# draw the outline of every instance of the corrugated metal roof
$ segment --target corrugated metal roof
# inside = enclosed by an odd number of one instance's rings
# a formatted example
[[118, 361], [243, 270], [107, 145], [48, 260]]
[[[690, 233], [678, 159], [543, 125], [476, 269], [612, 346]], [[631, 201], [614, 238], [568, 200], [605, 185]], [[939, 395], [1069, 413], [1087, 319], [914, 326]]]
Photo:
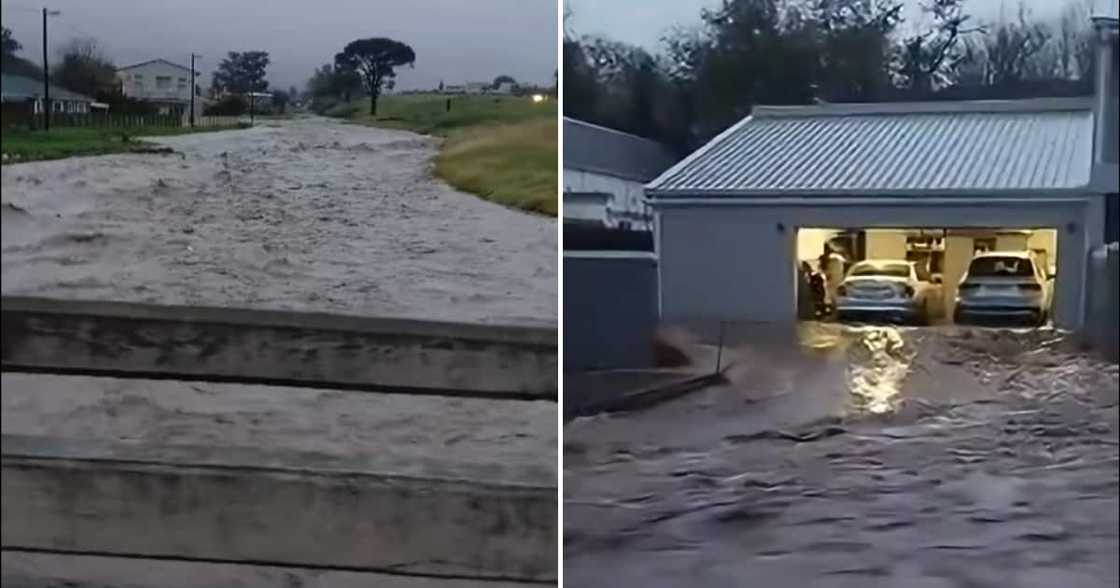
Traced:
[[659, 143], [645, 138], [570, 118], [565, 117], [563, 141], [564, 147], [564, 168], [605, 174], [641, 182], [648, 182], [673, 164], [677, 160], [668, 149]]
[[1091, 181], [1093, 153], [1093, 118], [1091, 100], [1081, 98], [978, 102], [836, 105], [805, 107], [756, 107], [755, 112], [647, 185], [647, 194], [654, 196], [810, 195], [815, 194], [853, 195], [941, 193], [976, 194], [997, 191], [1073, 190], [1086, 187]]

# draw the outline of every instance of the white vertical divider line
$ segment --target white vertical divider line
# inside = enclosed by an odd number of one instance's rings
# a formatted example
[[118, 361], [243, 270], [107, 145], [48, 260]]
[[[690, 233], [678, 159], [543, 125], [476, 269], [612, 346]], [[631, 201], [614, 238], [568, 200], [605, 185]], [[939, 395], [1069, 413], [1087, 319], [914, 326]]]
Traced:
[[563, 487], [564, 475], [563, 450], [564, 380], [563, 376], [564, 354], [564, 327], [563, 284], [564, 277], [563, 254], [563, 196], [564, 188], [563, 165], [563, 86], [564, 74], [562, 64], [564, 13], [564, 0], [556, 0], [556, 74], [557, 126], [557, 214], [556, 222], [557, 238], [557, 358], [557, 471], [557, 586], [564, 586], [563, 534], [564, 524], [564, 496]]

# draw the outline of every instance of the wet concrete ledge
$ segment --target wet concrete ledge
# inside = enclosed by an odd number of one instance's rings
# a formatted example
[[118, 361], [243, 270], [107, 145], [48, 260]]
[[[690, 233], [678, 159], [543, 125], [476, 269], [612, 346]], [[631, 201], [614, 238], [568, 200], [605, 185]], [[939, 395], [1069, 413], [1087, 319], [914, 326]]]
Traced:
[[433, 469], [415, 461], [399, 471], [355, 457], [336, 457], [240, 448], [170, 447], [4, 434], [2, 465], [2, 546], [14, 550], [287, 566], [434, 577], [548, 583], [556, 580], [557, 500], [555, 481], [542, 483], [546, 472], [524, 472], [487, 479], [483, 469]]
[[236, 382], [390, 392], [521, 399], [557, 399], [557, 332], [554, 328], [448, 323], [299, 312], [13, 297], [2, 298], [2, 370]]

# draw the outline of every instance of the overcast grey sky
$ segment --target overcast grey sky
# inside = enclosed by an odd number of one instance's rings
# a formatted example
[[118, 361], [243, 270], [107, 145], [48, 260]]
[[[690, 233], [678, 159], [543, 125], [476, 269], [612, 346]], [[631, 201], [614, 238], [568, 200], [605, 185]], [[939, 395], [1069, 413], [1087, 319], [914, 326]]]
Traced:
[[[443, 79], [447, 84], [490, 80], [503, 73], [523, 82], [551, 84], [557, 63], [557, 0], [273, 0], [250, 2], [239, 0], [48, 0], [47, 5], [63, 13], [49, 20], [50, 59], [55, 59], [55, 49], [72, 37], [94, 36], [118, 66], [160, 57], [188, 66], [191, 51], [204, 55], [200, 65], [208, 84], [210, 73], [227, 51], [264, 50], [271, 54], [270, 81], [274, 87], [303, 86], [314, 68], [329, 61], [353, 38], [386, 36], [411, 44], [418, 57], [414, 68], [399, 70], [397, 89], [433, 88]], [[41, 5], [38, 0], [0, 0], [0, 18], [24, 47], [23, 56], [41, 62]]]
[[[699, 23], [699, 16], [702, 8], [719, 6], [720, 0], [565, 0], [572, 14], [567, 25], [581, 35], [602, 35], [616, 40], [638, 45], [651, 49], [656, 49], [662, 36], [675, 25], [691, 26]], [[1020, 0], [966, 0], [966, 10], [977, 18], [988, 21], [998, 19], [1002, 11], [1008, 19], [1016, 17]], [[1057, 15], [1068, 2], [1091, 3], [1103, 4], [1109, 2], [1115, 4], [1117, 0], [1022, 0], [1028, 9], [1038, 18], [1047, 18]], [[919, 0], [905, 0], [907, 21], [912, 24], [920, 20]]]

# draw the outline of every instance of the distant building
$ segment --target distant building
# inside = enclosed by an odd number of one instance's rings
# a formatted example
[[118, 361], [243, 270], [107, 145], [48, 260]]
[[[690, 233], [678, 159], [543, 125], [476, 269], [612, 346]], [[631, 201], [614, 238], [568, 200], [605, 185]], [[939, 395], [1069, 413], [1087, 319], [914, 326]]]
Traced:
[[485, 82], [469, 82], [465, 85], [464, 92], [465, 94], [474, 95], [487, 93], [491, 85]]
[[495, 88], [490, 91], [495, 94], [508, 95], [513, 93], [517, 87], [516, 83], [512, 82], [503, 82]]
[[444, 86], [442, 92], [445, 94], [466, 94], [466, 87], [463, 85], [456, 85], [450, 84]]
[[634, 135], [569, 118], [564, 118], [564, 215], [567, 222], [597, 223], [609, 228], [615, 228], [647, 231], [652, 229], [652, 215], [644, 200], [643, 185], [671, 166], [676, 160], [670, 150], [657, 142]]
[[[128, 97], [155, 104], [160, 115], [177, 114], [187, 116], [194, 84], [191, 80], [191, 72], [190, 68], [162, 59], [154, 59], [117, 69], [117, 73], [122, 93]], [[202, 114], [202, 100], [195, 99], [196, 117]]]
[[[4, 124], [21, 123], [30, 120], [31, 116], [43, 113], [43, 80], [9, 74], [0, 74], [0, 102], [2, 106]], [[93, 110], [104, 109], [108, 106], [97, 102], [93, 98], [51, 85], [50, 90], [51, 111], [55, 113], [70, 114], [88, 114]]]

